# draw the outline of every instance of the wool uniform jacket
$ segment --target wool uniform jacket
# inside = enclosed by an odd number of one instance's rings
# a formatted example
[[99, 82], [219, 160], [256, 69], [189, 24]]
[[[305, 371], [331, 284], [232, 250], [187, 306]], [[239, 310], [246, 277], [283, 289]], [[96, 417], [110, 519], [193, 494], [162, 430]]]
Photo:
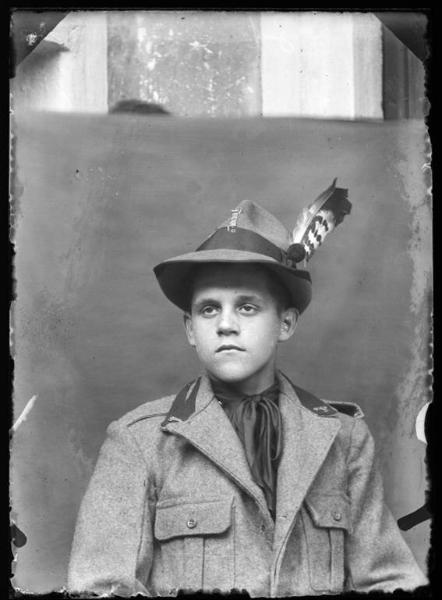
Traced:
[[276, 518], [272, 520], [262, 490], [254, 483], [242, 446], [226, 414], [214, 396], [208, 379], [204, 375], [176, 396], [148, 402], [111, 424], [79, 513], [68, 574], [68, 591], [85, 591], [103, 594], [167, 596], [182, 590], [222, 591], [245, 590], [252, 596], [270, 597], [332, 593], [355, 589], [359, 591], [413, 589], [427, 582], [383, 501], [382, 481], [375, 465], [373, 439], [356, 405], [327, 403], [292, 385], [284, 375], [278, 372], [280, 387], [279, 404], [283, 422], [283, 450], [278, 469]]

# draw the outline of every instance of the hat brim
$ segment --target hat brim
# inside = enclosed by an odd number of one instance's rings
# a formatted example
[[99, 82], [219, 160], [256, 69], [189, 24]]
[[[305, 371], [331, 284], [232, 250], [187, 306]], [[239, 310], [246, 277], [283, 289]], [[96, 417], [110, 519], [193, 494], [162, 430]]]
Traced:
[[189, 310], [189, 282], [192, 270], [198, 265], [212, 263], [223, 263], [230, 264], [234, 263], [255, 264], [260, 264], [268, 268], [278, 277], [289, 292], [294, 307], [301, 313], [306, 309], [311, 300], [312, 290], [311, 280], [309, 272], [305, 270], [291, 268], [280, 263], [274, 259], [258, 253], [228, 249], [213, 249], [189, 253], [166, 260], [154, 267], [154, 272], [164, 294], [171, 302], [184, 311]]

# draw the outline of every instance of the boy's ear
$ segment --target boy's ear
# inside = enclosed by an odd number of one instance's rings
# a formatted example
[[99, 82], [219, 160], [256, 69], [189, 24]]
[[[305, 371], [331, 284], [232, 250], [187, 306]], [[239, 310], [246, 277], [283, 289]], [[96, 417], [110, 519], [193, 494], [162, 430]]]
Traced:
[[286, 341], [292, 337], [296, 328], [299, 314], [296, 308], [288, 308], [283, 311], [281, 315], [281, 322], [279, 340], [280, 342]]
[[186, 312], [183, 315], [184, 324], [187, 337], [188, 341], [191, 346], [195, 347], [195, 341], [193, 332], [192, 319], [190, 313]]

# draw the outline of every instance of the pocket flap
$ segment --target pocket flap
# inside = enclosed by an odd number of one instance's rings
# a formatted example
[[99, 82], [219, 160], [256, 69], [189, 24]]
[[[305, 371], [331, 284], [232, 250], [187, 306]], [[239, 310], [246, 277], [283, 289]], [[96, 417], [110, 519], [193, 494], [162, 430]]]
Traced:
[[350, 502], [348, 498], [343, 494], [314, 494], [307, 498], [305, 502], [309, 513], [314, 523], [317, 527], [332, 528], [339, 528], [351, 531], [351, 525]]
[[154, 530], [155, 537], [159, 540], [167, 540], [175, 537], [188, 536], [196, 536], [220, 534], [224, 532], [230, 527], [232, 518], [232, 499], [227, 500], [213, 500], [198, 502], [182, 502], [165, 506], [157, 505]]

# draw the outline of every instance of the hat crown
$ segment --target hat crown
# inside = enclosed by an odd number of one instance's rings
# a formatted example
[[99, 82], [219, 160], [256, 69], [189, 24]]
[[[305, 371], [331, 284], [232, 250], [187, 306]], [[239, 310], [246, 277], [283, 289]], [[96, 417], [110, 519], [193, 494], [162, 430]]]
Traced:
[[231, 216], [220, 225], [217, 229], [226, 228], [233, 232], [236, 227], [249, 230], [262, 236], [283, 250], [287, 250], [291, 242], [289, 231], [284, 226], [275, 216], [258, 204], [250, 200], [244, 200], [235, 208], [231, 212]]

